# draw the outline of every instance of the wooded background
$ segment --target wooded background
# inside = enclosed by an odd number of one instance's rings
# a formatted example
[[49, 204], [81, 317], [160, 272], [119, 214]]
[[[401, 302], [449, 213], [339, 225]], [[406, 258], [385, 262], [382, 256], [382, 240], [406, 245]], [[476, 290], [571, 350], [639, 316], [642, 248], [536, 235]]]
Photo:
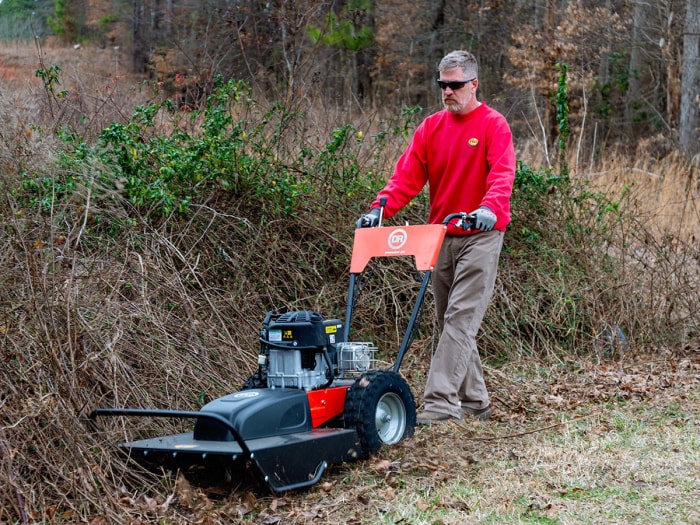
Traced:
[[5, 0], [0, 3], [0, 38], [6, 40], [40, 37], [40, 42], [89, 43], [128, 50], [133, 72], [158, 80], [180, 106], [191, 107], [201, 103], [217, 74], [250, 82], [257, 93], [291, 106], [302, 101], [361, 112], [376, 111], [398, 112], [400, 107], [419, 106], [431, 110], [439, 108], [439, 91], [435, 87], [436, 65], [445, 53], [455, 49], [468, 49], [480, 59], [480, 97], [506, 114], [519, 136], [531, 136], [548, 152], [558, 139], [556, 107], [552, 103], [562, 64], [568, 66], [567, 82], [571, 136], [582, 154], [594, 159], [607, 147], [639, 149], [660, 157], [677, 148], [692, 157], [700, 152], [698, 129], [700, 78], [700, 0], [620, 0], [515, 0], [417, 0], [409, 3], [397, 0], [269, 0]]

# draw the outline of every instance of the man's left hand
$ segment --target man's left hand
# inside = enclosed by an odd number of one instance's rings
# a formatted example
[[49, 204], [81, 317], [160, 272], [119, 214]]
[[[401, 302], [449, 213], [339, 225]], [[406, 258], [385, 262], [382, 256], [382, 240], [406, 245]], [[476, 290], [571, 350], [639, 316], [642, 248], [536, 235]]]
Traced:
[[474, 216], [475, 220], [475, 227], [480, 230], [485, 232], [492, 231], [497, 221], [497, 216], [491, 209], [486, 206], [481, 206], [481, 207], [473, 211], [470, 215]]

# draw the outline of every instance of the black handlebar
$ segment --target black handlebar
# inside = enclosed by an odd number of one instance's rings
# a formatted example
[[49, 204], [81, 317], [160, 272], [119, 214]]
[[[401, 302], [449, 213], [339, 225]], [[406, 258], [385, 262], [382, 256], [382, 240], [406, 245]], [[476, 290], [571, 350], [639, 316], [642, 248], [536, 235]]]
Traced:
[[[468, 214], [465, 212], [456, 212], [458, 213], [453, 213], [446, 216], [442, 223], [444, 225], [449, 225], [451, 224], [454, 226], [463, 229], [461, 230], [475, 229], [476, 225], [476, 217], [472, 214]], [[455, 219], [459, 219], [457, 223], [452, 224], [452, 222]]]
[[[452, 226], [463, 229], [463, 231], [476, 229], [476, 216], [473, 214], [469, 214], [465, 212], [458, 212], [447, 215], [442, 222], [443, 225], [448, 226]], [[383, 196], [380, 200], [380, 213], [378, 222], [374, 227], [380, 227], [384, 213], [383, 214], [387, 199]], [[360, 221], [358, 221], [358, 228], [365, 227], [365, 225], [360, 225]], [[456, 223], [451, 223], [456, 219], [458, 219]], [[267, 317], [264, 323], [267, 323], [268, 319]]]

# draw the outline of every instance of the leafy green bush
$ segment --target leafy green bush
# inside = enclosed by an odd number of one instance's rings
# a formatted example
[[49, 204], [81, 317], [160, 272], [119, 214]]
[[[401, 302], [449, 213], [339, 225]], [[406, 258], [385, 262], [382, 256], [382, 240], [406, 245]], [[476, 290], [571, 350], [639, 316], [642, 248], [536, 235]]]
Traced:
[[[140, 105], [127, 123], [114, 122], [101, 132], [95, 144], [89, 144], [73, 130], [63, 128], [57, 133], [63, 144], [56, 172], [49, 177], [35, 173], [24, 173], [23, 194], [16, 194], [24, 206], [41, 205], [45, 210], [63, 199], [69, 199], [74, 188], [89, 183], [84, 175], [88, 166], [95, 175], [94, 190], [96, 199], [102, 194], [118, 191], [144, 215], [153, 218], [167, 218], [174, 214], [188, 215], [193, 204], [200, 204], [222, 195], [229, 199], [244, 199], [251, 208], [259, 208], [274, 216], [292, 216], [322, 194], [343, 201], [346, 197], [357, 197], [358, 193], [376, 191], [383, 177], [371, 168], [372, 159], [379, 159], [388, 134], [401, 132], [401, 126], [368, 139], [352, 125], [344, 125], [333, 131], [328, 143], [319, 147], [308, 142], [299, 131], [303, 115], [289, 112], [278, 103], [263, 113], [251, 97], [250, 88], [243, 82], [218, 78], [204, 110], [184, 114], [169, 100]], [[52, 67], [39, 73], [49, 94], [60, 82], [60, 68]], [[361, 160], [359, 156], [362, 148], [370, 150], [368, 162]], [[165, 126], [173, 129], [167, 134], [162, 133]]]
[[[209, 261], [203, 280], [212, 283], [230, 283], [230, 274], [250, 282], [268, 308], [309, 308], [333, 313], [344, 306], [344, 285], [354, 220], [364, 210], [388, 177], [389, 149], [400, 151], [421, 113], [421, 107], [408, 108], [370, 137], [351, 124], [339, 125], [326, 137], [313, 136], [304, 122], [305, 115], [275, 104], [262, 111], [243, 82], [218, 79], [203, 112], [182, 113], [168, 100], [140, 105], [126, 123], [112, 122], [91, 145], [70, 128], [58, 131], [62, 145], [56, 167], [47, 173], [24, 172], [21, 185], [10, 190], [19, 204], [69, 222], [82, 212], [83, 230], [82, 243], [97, 243], [104, 232], [113, 237], [120, 229], [142, 223], [188, 229], [187, 237]], [[502, 256], [499, 285], [481, 336], [487, 352], [501, 355], [589, 353], [607, 327], [616, 326], [637, 338], [648, 341], [663, 330], [664, 318], [646, 316], [665, 300], [645, 293], [651, 275], [636, 254], [648, 249], [644, 225], [635, 220], [624, 191], [614, 197], [593, 189], [582, 179], [571, 179], [565, 162], [558, 170], [532, 167], [518, 161], [512, 203], [513, 217]], [[378, 297], [371, 318], [361, 324], [388, 342], [406, 321], [405, 279], [412, 279], [403, 269], [380, 279], [396, 296]], [[424, 221], [427, 209], [426, 194], [422, 195], [395, 220]], [[661, 245], [649, 256], [659, 261], [672, 260]], [[47, 69], [51, 88], [59, 84], [58, 69]], [[233, 216], [240, 224], [228, 225], [220, 218]], [[84, 204], [87, 193], [91, 200], [90, 218]], [[426, 332], [436, 329], [427, 316]]]

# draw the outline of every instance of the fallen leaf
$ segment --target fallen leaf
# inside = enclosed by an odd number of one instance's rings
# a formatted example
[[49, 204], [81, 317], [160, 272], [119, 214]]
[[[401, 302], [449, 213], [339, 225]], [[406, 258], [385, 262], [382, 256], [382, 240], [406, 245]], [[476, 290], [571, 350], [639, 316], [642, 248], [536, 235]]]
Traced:
[[389, 461], [385, 459], [381, 460], [373, 465], [371, 468], [377, 472], [383, 473], [388, 471], [391, 465]]
[[380, 490], [379, 493], [382, 498], [386, 500], [393, 500], [396, 496], [395, 491], [390, 487], [385, 490]]

